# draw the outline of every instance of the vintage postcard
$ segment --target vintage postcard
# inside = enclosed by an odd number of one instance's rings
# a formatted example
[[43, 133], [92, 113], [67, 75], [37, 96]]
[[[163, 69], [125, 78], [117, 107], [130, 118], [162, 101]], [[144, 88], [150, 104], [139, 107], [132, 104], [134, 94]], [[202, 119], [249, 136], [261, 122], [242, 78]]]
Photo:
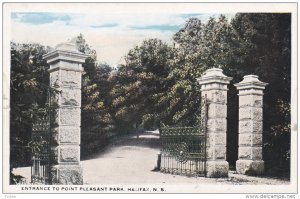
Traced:
[[271, 194], [285, 198], [295, 198], [298, 180], [297, 125], [297, 82], [298, 22], [297, 3], [288, 2], [250, 3], [203, 3], [199, 2], [147, 3], [138, 2], [124, 3], [47, 3], [3, 2], [3, 68], [2, 72], [3, 94], [2, 172], [3, 194], [28, 193], [32, 194], [73, 193], [87, 194], [118, 193], [211, 193], [243, 193], [251, 197], [270, 198]]

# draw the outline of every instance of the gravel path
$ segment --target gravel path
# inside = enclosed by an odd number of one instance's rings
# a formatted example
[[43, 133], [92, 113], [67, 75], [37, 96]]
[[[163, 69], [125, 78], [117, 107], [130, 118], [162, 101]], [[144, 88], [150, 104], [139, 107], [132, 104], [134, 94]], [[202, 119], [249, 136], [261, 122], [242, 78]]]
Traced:
[[[167, 174], [152, 171], [156, 165], [157, 155], [159, 152], [159, 137], [158, 132], [154, 132], [151, 134], [140, 135], [138, 140], [136, 135], [128, 135], [114, 140], [98, 154], [93, 155], [82, 161], [83, 169], [83, 174], [84, 184], [99, 185], [120, 184], [118, 185], [133, 184], [195, 184], [238, 185], [252, 185], [256, 184], [275, 185], [284, 185], [289, 184], [289, 181], [262, 177], [255, 177], [236, 174], [232, 171], [229, 172], [229, 178], [219, 178], [189, 177], [177, 175]], [[27, 178], [26, 182], [30, 182], [30, 167], [20, 168], [14, 170], [14, 173], [21, 175]]]
[[191, 183], [195, 184], [248, 184], [246, 185], [255, 184], [289, 184], [289, 181], [268, 178], [254, 177], [236, 174], [233, 171], [229, 173], [229, 177], [216, 179], [200, 177], [189, 177], [150, 171], [156, 166], [157, 156], [159, 152], [159, 137], [158, 132], [153, 132], [153, 134], [140, 135], [139, 139], [134, 135], [125, 136], [116, 140], [97, 155], [95, 155], [88, 160], [82, 161], [84, 169], [84, 183], [87, 184], [187, 184]]

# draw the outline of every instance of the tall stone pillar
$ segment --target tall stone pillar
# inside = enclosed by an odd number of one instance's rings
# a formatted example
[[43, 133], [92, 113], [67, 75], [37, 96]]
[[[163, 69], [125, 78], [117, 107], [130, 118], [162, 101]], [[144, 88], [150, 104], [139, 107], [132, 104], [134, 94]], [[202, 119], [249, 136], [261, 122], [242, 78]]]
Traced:
[[262, 159], [262, 149], [263, 115], [263, 91], [267, 83], [262, 82], [258, 80], [258, 76], [254, 75], [246, 75], [241, 83], [234, 84], [239, 91], [239, 144], [238, 159], [236, 163], [236, 169], [238, 173], [243, 174], [258, 175], [264, 172], [264, 162]]
[[228, 177], [229, 164], [226, 160], [226, 140], [227, 118], [227, 86], [232, 78], [224, 75], [222, 69], [213, 68], [207, 70], [202, 77], [198, 78], [197, 80], [201, 86], [201, 96], [207, 98], [208, 106], [207, 131], [207, 139], [206, 148], [207, 160], [206, 165], [207, 177]]
[[56, 126], [53, 135], [53, 139], [51, 145], [54, 158], [54, 162], [51, 171], [51, 176], [52, 184], [69, 184], [78, 185], [83, 184], [82, 167], [80, 164], [80, 136], [81, 130], [80, 126], [81, 120], [81, 80], [83, 71], [82, 64], [85, 62], [86, 56], [77, 50], [74, 44], [70, 43], [64, 43], [57, 45], [55, 50], [43, 56], [50, 65], [49, 74], [50, 72], [50, 85], [61, 92], [52, 97], [52, 100], [56, 103], [58, 107], [55, 112], [56, 116], [55, 120]]

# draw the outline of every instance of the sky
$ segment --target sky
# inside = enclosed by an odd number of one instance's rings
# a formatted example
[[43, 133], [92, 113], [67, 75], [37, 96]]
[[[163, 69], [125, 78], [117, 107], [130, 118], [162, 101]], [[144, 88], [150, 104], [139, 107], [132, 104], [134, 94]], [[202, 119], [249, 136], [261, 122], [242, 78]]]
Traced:
[[[11, 40], [20, 43], [37, 43], [54, 47], [59, 43], [68, 41], [77, 36], [81, 33], [91, 47], [97, 51], [97, 58], [98, 62], [104, 62], [114, 67], [123, 62], [123, 58], [130, 49], [140, 44], [143, 40], [151, 38], [158, 38], [166, 42], [172, 42], [172, 35], [178, 31], [184, 25], [188, 18], [195, 17], [201, 19], [204, 23], [211, 17], [217, 18], [220, 14], [208, 13], [210, 14], [200, 13], [169, 13], [142, 12], [112, 13], [109, 12], [103, 13], [88, 12], [82, 13], [46, 12], [11, 12]], [[226, 18], [231, 18], [235, 15], [233, 14], [225, 14]]]

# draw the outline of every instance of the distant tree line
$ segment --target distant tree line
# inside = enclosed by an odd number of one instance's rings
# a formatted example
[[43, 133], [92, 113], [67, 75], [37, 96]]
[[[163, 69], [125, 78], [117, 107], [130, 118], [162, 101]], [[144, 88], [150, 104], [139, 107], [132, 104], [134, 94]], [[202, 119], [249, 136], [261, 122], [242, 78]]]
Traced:
[[[195, 125], [200, 105], [200, 89], [196, 79], [202, 75], [207, 69], [214, 67], [222, 68], [225, 74], [234, 78], [229, 87], [228, 100], [227, 159], [233, 168], [237, 159], [238, 135], [238, 98], [236, 89], [233, 84], [241, 81], [244, 75], [255, 74], [259, 76], [260, 80], [269, 83], [265, 91], [264, 100], [264, 155], [267, 174], [288, 174], [290, 165], [290, 133], [291, 67], [291, 14], [253, 13], [239, 13], [230, 22], [224, 15], [204, 22], [197, 18], [190, 18], [180, 30], [173, 35], [173, 43], [169, 44], [155, 38], [146, 40], [129, 51], [125, 58], [125, 63], [114, 69], [106, 64], [97, 62], [96, 52], [86, 42], [82, 34], [76, 38], [77, 49], [89, 56], [83, 65], [86, 72], [83, 76], [82, 93], [82, 142], [81, 146], [82, 158], [104, 147], [111, 137], [118, 135], [134, 132], [140, 129], [157, 129], [161, 122], [167, 125]], [[11, 43], [11, 97], [10, 136], [10, 164], [11, 168], [29, 164], [31, 150], [31, 130], [32, 124], [38, 116], [38, 110], [45, 106], [49, 82], [48, 65], [41, 57], [52, 49], [36, 44], [21, 44]]]

